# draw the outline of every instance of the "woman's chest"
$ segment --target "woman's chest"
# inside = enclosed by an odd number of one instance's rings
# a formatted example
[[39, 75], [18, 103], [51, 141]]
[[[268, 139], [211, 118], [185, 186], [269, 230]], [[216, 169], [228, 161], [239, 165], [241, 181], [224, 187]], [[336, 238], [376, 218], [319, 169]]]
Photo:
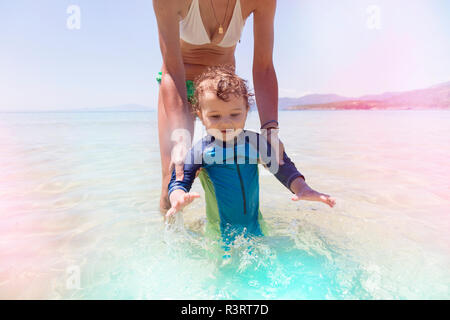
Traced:
[[226, 37], [228, 30], [237, 19], [245, 21], [254, 10], [255, 0], [184, 0], [178, 16], [181, 21], [187, 18], [196, 19], [196, 24], [198, 28], [205, 32], [210, 41], [211, 44], [219, 44]]

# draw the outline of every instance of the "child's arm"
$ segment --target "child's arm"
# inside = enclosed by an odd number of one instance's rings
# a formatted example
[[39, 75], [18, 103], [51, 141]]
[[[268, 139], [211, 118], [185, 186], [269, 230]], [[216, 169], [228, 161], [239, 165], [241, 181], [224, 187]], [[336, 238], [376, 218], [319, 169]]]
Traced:
[[193, 148], [192, 147], [184, 162], [183, 173], [183, 180], [176, 180], [176, 171], [177, 170], [173, 169], [171, 179], [168, 185], [168, 189], [169, 199], [171, 204], [171, 208], [166, 212], [166, 217], [173, 215], [182, 209], [189, 204], [196, 198], [200, 197], [199, 193], [192, 192], [188, 192], [191, 188], [196, 176], [196, 172], [201, 168], [202, 164], [202, 158], [195, 154], [200, 150]]
[[171, 180], [168, 186], [169, 192], [169, 199], [171, 204], [171, 208], [166, 212], [166, 218], [171, 216], [183, 209], [186, 206], [192, 202], [195, 198], [199, 198], [201, 196], [195, 192], [188, 192], [191, 188], [195, 178], [197, 170], [201, 167], [198, 165], [186, 165], [185, 163], [184, 168], [183, 180], [176, 180], [176, 172], [174, 168], [173, 170]]
[[298, 177], [291, 183], [290, 188], [295, 195], [291, 196], [293, 201], [305, 200], [312, 201], [319, 201], [324, 203], [332, 207], [335, 205], [335, 200], [327, 194], [320, 193], [310, 188], [302, 178]]
[[278, 170], [275, 174], [278, 180], [290, 190], [295, 194], [292, 198], [293, 201], [303, 200], [314, 201], [319, 201], [324, 203], [332, 207], [335, 205], [335, 200], [326, 194], [320, 193], [314, 190], [308, 186], [303, 175], [298, 171], [295, 165], [285, 153], [283, 153], [283, 158], [284, 164], [279, 166]]

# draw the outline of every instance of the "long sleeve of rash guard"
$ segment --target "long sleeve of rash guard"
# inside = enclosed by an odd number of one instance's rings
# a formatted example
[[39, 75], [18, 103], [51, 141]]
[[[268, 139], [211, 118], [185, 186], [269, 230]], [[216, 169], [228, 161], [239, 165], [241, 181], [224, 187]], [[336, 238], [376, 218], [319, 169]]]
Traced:
[[[260, 153], [260, 160], [279, 181], [287, 188], [292, 192], [290, 188], [291, 183], [297, 178], [300, 177], [305, 181], [305, 178], [297, 169], [295, 165], [287, 155], [286, 152], [283, 152], [283, 159], [284, 165], [272, 166], [276, 164], [272, 162], [276, 159], [274, 159], [266, 156], [268, 155], [264, 152], [271, 150], [270, 154], [273, 155], [273, 153], [278, 151], [273, 149], [270, 143], [260, 134], [258, 134], [258, 146]], [[267, 148], [261, 148], [265, 143]]]
[[194, 181], [197, 170], [202, 166], [200, 165], [192, 164], [186, 165], [185, 163], [184, 168], [184, 175], [183, 180], [178, 181], [176, 178], [175, 170], [173, 170], [170, 182], [168, 186], [169, 190], [168, 192], [169, 196], [174, 190], [181, 189], [186, 192], [189, 192], [191, 188]]
[[305, 178], [297, 169], [295, 165], [287, 155], [284, 151], [283, 156], [284, 164], [280, 166], [279, 167], [278, 171], [274, 174], [277, 179], [287, 188], [292, 191], [290, 188], [291, 183], [297, 178], [300, 177], [304, 180], [305, 180]]
[[189, 192], [195, 179], [197, 170], [201, 168], [203, 163], [202, 152], [204, 145], [209, 142], [206, 140], [202, 140], [189, 151], [185, 158], [184, 165], [184, 175], [183, 180], [177, 181], [176, 176], [175, 169], [173, 169], [171, 179], [168, 186], [168, 193], [170, 198], [170, 193], [177, 189], [181, 189], [185, 191], [185, 192]]

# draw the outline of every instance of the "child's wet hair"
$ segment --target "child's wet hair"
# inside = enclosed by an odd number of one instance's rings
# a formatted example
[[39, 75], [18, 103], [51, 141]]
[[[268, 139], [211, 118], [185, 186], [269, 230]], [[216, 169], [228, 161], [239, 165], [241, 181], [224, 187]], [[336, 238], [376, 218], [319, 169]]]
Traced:
[[[192, 101], [192, 108], [194, 113], [201, 110], [199, 98], [204, 92], [215, 92], [218, 98], [224, 101], [229, 101], [230, 95], [234, 95], [237, 97], [242, 97], [245, 102], [247, 110], [248, 110], [253, 102], [253, 98], [254, 94], [250, 92], [246, 81], [236, 75], [234, 67], [230, 65], [223, 65], [219, 66], [208, 67], [206, 71], [196, 78], [194, 82], [195, 92]], [[205, 81], [209, 83], [209, 85], [204, 85]]]

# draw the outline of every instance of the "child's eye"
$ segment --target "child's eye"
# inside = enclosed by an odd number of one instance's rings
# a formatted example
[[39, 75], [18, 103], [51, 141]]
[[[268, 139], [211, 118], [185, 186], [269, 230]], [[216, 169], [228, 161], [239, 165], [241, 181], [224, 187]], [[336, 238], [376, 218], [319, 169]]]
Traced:
[[242, 115], [240, 114], [231, 114], [232, 117], [236, 117]]
[[220, 118], [220, 115], [213, 115], [210, 117], [216, 119]]

